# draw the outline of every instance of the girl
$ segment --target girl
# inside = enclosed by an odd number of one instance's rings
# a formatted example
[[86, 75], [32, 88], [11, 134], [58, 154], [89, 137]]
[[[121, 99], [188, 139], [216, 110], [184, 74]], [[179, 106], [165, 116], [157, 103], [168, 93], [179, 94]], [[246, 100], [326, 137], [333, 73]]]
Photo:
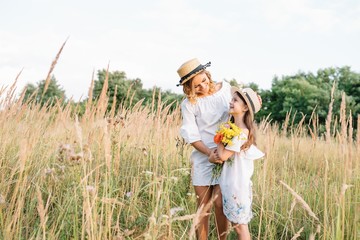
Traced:
[[[212, 196], [219, 195], [215, 200], [215, 212], [217, 231], [220, 239], [226, 239], [226, 235], [228, 223], [222, 208], [222, 200], [218, 180], [212, 180], [212, 171], [214, 164], [209, 162], [209, 157], [216, 145], [213, 140], [218, 125], [226, 119], [228, 115], [228, 104], [231, 99], [231, 92], [230, 85], [225, 82], [216, 83], [212, 80], [211, 74], [205, 69], [210, 66], [210, 62], [202, 66], [196, 58], [188, 61], [181, 65], [177, 72], [181, 78], [178, 85], [183, 86], [183, 90], [186, 98], [181, 104], [181, 111], [183, 120], [180, 133], [187, 143], [189, 143], [195, 148], [190, 157], [192, 168], [191, 175], [193, 184], [197, 198], [197, 206], [205, 205], [210, 202]], [[197, 239], [207, 239], [209, 231], [209, 214], [201, 219], [197, 229]]]
[[[217, 163], [223, 163], [222, 171], [219, 180], [222, 195], [223, 205], [223, 210], [226, 217], [233, 225], [239, 240], [250, 239], [250, 233], [248, 228], [248, 224], [252, 217], [251, 205], [252, 203], [252, 184], [251, 179], [254, 169], [254, 165], [253, 160], [263, 157], [264, 155], [255, 145], [255, 139], [254, 114], [260, 110], [261, 106], [261, 97], [250, 88], [246, 88], [241, 90], [237, 88], [232, 88], [233, 97], [230, 103], [230, 107], [229, 112], [232, 116], [230, 122], [236, 125], [233, 130], [237, 131], [238, 135], [232, 138], [230, 143], [226, 145], [219, 143], [217, 147], [217, 154], [219, 159], [210, 158], [210, 161]], [[232, 160], [227, 160], [232, 157]]]

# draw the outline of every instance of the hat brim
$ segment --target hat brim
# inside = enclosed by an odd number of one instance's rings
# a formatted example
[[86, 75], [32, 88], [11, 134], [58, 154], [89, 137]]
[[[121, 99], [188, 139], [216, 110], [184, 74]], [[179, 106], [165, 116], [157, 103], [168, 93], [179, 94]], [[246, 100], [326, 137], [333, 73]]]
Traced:
[[250, 112], [251, 117], [254, 119], [254, 107], [252, 103], [250, 101], [247, 95], [243, 92], [242, 92], [240, 88], [232, 86], [231, 89], [231, 93], [232, 95], [236, 92], [240, 94], [245, 101], [247, 106], [248, 106], [248, 108]]
[[187, 78], [181, 79], [180, 78], [179, 82], [178, 86], [183, 85], [192, 78], [197, 75], [204, 70], [206, 69], [204, 68], [203, 68], [199, 70], [195, 72], [194, 72], [189, 76], [185, 77]]
[[182, 85], [195, 76], [204, 70], [208, 67], [211, 66], [211, 62], [209, 62], [203, 65], [201, 64], [189, 73], [183, 77], [179, 80], [179, 84], [176, 85], [178, 86]]

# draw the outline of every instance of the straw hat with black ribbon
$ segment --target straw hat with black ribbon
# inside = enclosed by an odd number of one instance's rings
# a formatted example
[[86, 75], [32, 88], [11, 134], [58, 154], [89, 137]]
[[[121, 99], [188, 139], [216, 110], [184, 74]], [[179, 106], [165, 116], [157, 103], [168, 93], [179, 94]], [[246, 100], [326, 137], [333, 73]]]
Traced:
[[182, 64], [178, 70], [177, 71], [181, 79], [177, 85], [178, 86], [182, 85], [200, 72], [205, 69], [211, 65], [211, 62], [209, 62], [204, 65], [203, 65], [199, 62], [197, 58], [194, 58]]
[[254, 120], [254, 114], [258, 112], [261, 108], [262, 104], [262, 100], [260, 96], [254, 90], [250, 88], [245, 88], [241, 89], [236, 87], [232, 87], [231, 90], [231, 91], [233, 95], [236, 91], [237, 92], [242, 96], [246, 103], [249, 109], [251, 115]]

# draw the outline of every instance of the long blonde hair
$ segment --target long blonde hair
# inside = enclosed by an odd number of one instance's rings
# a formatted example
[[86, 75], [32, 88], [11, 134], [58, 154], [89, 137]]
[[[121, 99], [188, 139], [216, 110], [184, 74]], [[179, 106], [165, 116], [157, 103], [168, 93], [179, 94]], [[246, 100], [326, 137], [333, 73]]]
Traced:
[[[245, 112], [244, 118], [244, 122], [246, 126], [249, 131], [248, 137], [246, 142], [241, 146], [241, 150], [247, 150], [252, 144], [256, 145], [255, 126], [253, 119], [249, 110]], [[236, 93], [243, 101], [246, 105], [246, 102], [242, 96], [237, 91]], [[234, 123], [234, 118], [233, 115], [230, 119], [231, 122]], [[248, 107], [249, 109], [249, 106]]]
[[[183, 91], [188, 100], [193, 104], [195, 104], [197, 99], [197, 95], [196, 94], [192, 83], [194, 78], [196, 75], [183, 84]], [[205, 70], [198, 72], [200, 73], [204, 72], [208, 78], [210, 83], [209, 84], [209, 93], [210, 95], [214, 93], [215, 91], [215, 82], [212, 80], [210, 72], [206, 70]]]

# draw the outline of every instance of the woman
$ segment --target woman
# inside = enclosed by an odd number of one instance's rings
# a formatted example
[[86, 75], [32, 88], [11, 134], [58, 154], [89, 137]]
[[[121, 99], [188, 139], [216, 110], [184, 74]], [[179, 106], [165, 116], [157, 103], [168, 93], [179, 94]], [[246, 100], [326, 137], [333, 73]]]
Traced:
[[[190, 157], [192, 168], [191, 175], [193, 184], [197, 198], [197, 206], [205, 205], [210, 202], [212, 197], [218, 196], [215, 200], [215, 212], [217, 231], [219, 235], [219, 239], [226, 239], [228, 223], [226, 218], [223, 213], [221, 192], [218, 184], [218, 180], [212, 177], [212, 171], [215, 165], [209, 162], [209, 156], [216, 150], [216, 145], [213, 140], [216, 131], [220, 123], [226, 120], [228, 116], [229, 103], [231, 99], [231, 92], [230, 85], [226, 82], [215, 83], [212, 79], [210, 72], [205, 69], [210, 66], [210, 62], [202, 66], [196, 58], [188, 61], [181, 65], [177, 71], [181, 79], [178, 85], [183, 86], [183, 90], [186, 98], [181, 104], [181, 109], [183, 121], [181, 126], [180, 133], [187, 143], [189, 143], [195, 148]], [[209, 231], [209, 215], [205, 215], [200, 221], [197, 230], [197, 235], [198, 239], [207, 239]]]

